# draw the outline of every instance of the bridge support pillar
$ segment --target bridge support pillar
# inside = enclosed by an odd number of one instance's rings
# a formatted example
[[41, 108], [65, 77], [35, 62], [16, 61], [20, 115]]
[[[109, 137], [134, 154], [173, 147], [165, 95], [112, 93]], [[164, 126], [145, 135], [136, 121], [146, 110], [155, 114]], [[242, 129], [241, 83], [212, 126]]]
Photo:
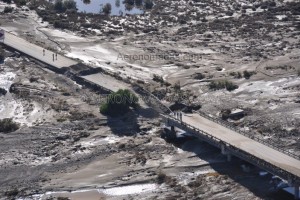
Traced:
[[174, 133], [175, 133], [175, 127], [173, 126], [171, 126], [171, 132]]
[[221, 148], [221, 152], [222, 154], [227, 156], [227, 161], [230, 162], [231, 162], [232, 156], [226, 149], [225, 145], [222, 145]]
[[299, 200], [299, 184], [295, 184], [294, 187], [294, 196], [295, 200]]
[[230, 162], [231, 162], [232, 156], [231, 154], [227, 154], [227, 161]]

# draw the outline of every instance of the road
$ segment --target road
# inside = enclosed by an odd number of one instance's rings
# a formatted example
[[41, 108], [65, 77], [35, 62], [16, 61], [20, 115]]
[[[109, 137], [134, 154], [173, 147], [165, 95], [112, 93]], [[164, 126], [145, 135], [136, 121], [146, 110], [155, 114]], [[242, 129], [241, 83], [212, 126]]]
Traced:
[[79, 63], [71, 59], [65, 57], [58, 54], [57, 57], [57, 61], [55, 56], [54, 62], [53, 60], [53, 54], [55, 54], [56, 53], [48, 50], [45, 50], [45, 55], [43, 55], [43, 48], [27, 41], [10, 33], [6, 32], [5, 33], [5, 38], [3, 43], [19, 51], [32, 57], [49, 65], [59, 69], [64, 67], [68, 67]]
[[114, 92], [116, 92], [120, 89], [129, 89], [130, 91], [130, 87], [126, 84], [120, 81], [114, 79], [110, 76], [100, 73], [96, 73], [98, 74], [94, 74], [83, 76], [81, 77], [93, 83], [101, 86], [110, 90]]
[[182, 121], [190, 125], [210, 134], [217, 138], [234, 146], [246, 152], [266, 161], [299, 177], [300, 177], [300, 161], [296, 159], [274, 149], [249, 138], [231, 130], [221, 125], [207, 119], [203, 117], [198, 114], [186, 114], [182, 116]]

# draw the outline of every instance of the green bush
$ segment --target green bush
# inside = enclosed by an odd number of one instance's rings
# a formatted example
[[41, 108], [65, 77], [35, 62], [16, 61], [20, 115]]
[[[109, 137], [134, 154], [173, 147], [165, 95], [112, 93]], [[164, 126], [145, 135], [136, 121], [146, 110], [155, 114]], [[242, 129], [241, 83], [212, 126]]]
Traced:
[[254, 71], [248, 72], [250, 71], [245, 70], [243, 73], [245, 79], [249, 79], [251, 76], [255, 74], [255, 72]]
[[13, 7], [5, 6], [4, 11], [2, 12], [7, 13], [11, 13], [13, 11]]
[[217, 67], [216, 68], [217, 71], [222, 71], [223, 69], [223, 68], [219, 66]]
[[104, 5], [102, 9], [102, 12], [107, 15], [109, 15], [111, 13], [112, 7], [110, 3], [108, 3]]
[[77, 9], [76, 4], [77, 3], [73, 0], [65, 0], [64, 2], [64, 6], [66, 9], [75, 10]]
[[163, 77], [155, 74], [153, 74], [153, 76], [152, 80], [156, 82], [163, 83], [164, 83]]
[[142, 5], [143, 1], [144, 0], [135, 0], [135, 5], [138, 7]]
[[106, 103], [102, 104], [100, 107], [100, 112], [103, 114], [111, 116], [117, 116], [122, 115], [126, 113], [131, 109], [129, 108], [136, 108], [138, 105], [138, 97], [134, 94], [130, 92], [130, 91], [126, 89], [124, 90], [120, 89], [120, 90], [109, 95], [108, 95]]
[[0, 48], [0, 63], [4, 61], [5, 57], [5, 55], [3, 54], [5, 54], [3, 50]]
[[226, 80], [219, 80], [217, 81], [211, 81], [209, 85], [209, 88], [213, 90], [227, 89], [228, 91], [232, 91], [238, 88], [239, 87], [230, 81]]
[[56, 28], [67, 29], [69, 27], [69, 23], [68, 22], [64, 22], [56, 20], [56, 22], [55, 20], [53, 26]]
[[66, 1], [60, 0], [56, 0], [54, 4], [54, 9], [58, 12], [64, 12], [68, 9], [73, 10], [71, 9], [75, 10], [77, 9], [76, 4], [77, 3], [73, 0], [64, 0]]
[[154, 5], [152, 1], [153, 0], [145, 0], [144, 5], [145, 9], [152, 9], [153, 5]]
[[26, 0], [14, 0], [15, 3], [18, 7], [21, 6], [27, 5], [25, 4], [27, 3]]
[[2, 2], [9, 4], [13, 3], [12, 2], [11, 0], [2, 0]]
[[135, 2], [134, 0], [124, 0], [123, 3], [126, 4], [133, 6]]
[[19, 129], [19, 125], [16, 123], [10, 118], [7, 118], [0, 120], [0, 132], [4, 132], [6, 133], [15, 131]]
[[205, 78], [205, 75], [201, 73], [197, 73], [194, 75], [194, 79], [201, 80]]

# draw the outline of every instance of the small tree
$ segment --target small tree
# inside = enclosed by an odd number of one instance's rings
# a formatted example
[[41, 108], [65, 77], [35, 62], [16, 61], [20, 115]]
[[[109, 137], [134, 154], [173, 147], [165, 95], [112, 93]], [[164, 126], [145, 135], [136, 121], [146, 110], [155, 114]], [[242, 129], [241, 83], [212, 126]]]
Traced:
[[107, 15], [109, 15], [111, 13], [112, 7], [110, 3], [108, 3], [104, 5], [102, 9], [102, 12], [106, 14]]
[[1, 120], [0, 121], [0, 132], [4, 132], [6, 133], [16, 131], [18, 128], [19, 130], [19, 125], [16, 123], [10, 118], [6, 118]]
[[144, 0], [135, 0], [135, 5], [138, 7], [142, 5], [143, 1]]
[[144, 5], [145, 9], [152, 9], [153, 5], [154, 5], [152, 1], [153, 0], [145, 0]]
[[65, 0], [64, 2], [64, 6], [65, 10], [68, 9], [72, 9], [76, 10], [77, 9], [76, 2], [73, 0]]
[[246, 69], [243, 73], [245, 79], [249, 79], [251, 76], [255, 74], [256, 73], [252, 71], [252, 72], [247, 71]]
[[91, 0], [83, 0], [83, 3], [87, 5], [91, 3]]
[[62, 0], [56, 0], [54, 4], [54, 9], [59, 12], [64, 12], [65, 10], [64, 5]]
[[108, 95], [106, 103], [102, 104], [100, 107], [100, 112], [103, 114], [113, 116], [119, 116], [124, 114], [128, 112], [130, 108], [136, 108], [138, 105], [138, 97], [127, 89], [123, 90], [121, 89], [119, 90], [109, 95]]
[[4, 61], [5, 58], [3, 49], [1, 47], [0, 49], [0, 63]]
[[7, 6], [6, 5], [3, 12], [6, 13], [11, 13], [13, 11], [13, 7]]
[[123, 3], [126, 4], [133, 6], [135, 2], [135, 0], [124, 0]]
[[238, 88], [239, 87], [230, 81], [226, 80], [219, 80], [217, 81], [211, 81], [209, 85], [209, 88], [213, 90], [227, 89], [228, 91], [232, 91]]
[[10, 0], [1, 0], [5, 3], [10, 4], [13, 2]]
[[120, 7], [120, 0], [115, 0], [115, 5], [116, 7]]

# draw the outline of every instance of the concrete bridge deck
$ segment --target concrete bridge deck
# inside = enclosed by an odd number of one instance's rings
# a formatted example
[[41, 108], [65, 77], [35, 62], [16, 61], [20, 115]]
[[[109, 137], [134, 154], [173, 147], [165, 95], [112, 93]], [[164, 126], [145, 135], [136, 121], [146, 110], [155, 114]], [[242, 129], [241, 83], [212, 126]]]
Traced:
[[55, 56], [56, 52], [45, 50], [45, 55], [43, 55], [43, 48], [39, 46], [29, 42], [8, 32], [5, 32], [5, 38], [3, 42], [4, 44], [25, 54], [51, 66], [55, 68], [60, 69], [66, 67], [70, 67], [70, 66], [78, 64], [79, 63], [75, 61], [64, 56], [58, 54], [57, 56], [57, 60], [56, 61], [56, 56], [54, 62], [53, 60], [53, 53]]
[[192, 114], [188, 115], [183, 115], [182, 120], [183, 122], [210, 134], [215, 137], [225, 142], [230, 144], [235, 147], [255, 156], [259, 158], [291, 173], [296, 176], [300, 177], [300, 161], [283, 153], [265, 145], [258, 142], [240, 134], [219, 124], [209, 120], [197, 114]]

